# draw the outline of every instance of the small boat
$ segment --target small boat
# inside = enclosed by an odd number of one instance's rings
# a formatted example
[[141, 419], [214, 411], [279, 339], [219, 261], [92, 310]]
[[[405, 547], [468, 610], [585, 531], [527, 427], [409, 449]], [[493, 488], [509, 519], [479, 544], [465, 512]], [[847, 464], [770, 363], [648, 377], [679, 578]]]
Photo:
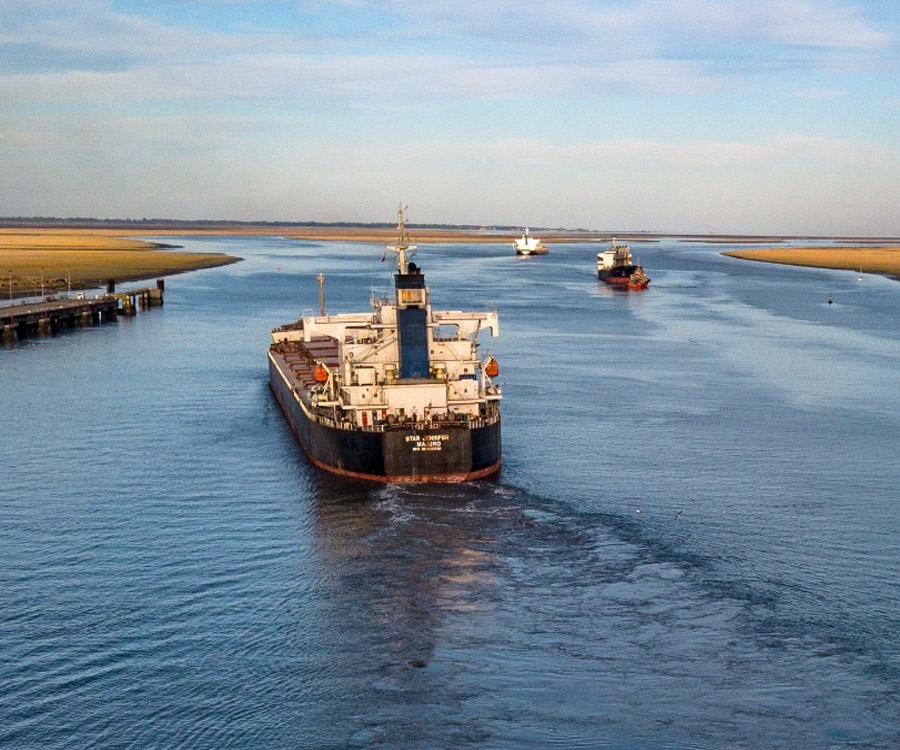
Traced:
[[521, 256], [542, 255], [548, 254], [549, 250], [547, 246], [542, 243], [539, 238], [530, 235], [528, 228], [525, 228], [523, 236], [514, 240], [513, 244], [517, 255]]
[[628, 245], [618, 245], [614, 236], [611, 242], [611, 248], [597, 254], [597, 264], [598, 278], [608, 284], [618, 288], [633, 290], [643, 290], [649, 286], [650, 280], [639, 263], [635, 263]]
[[861, 266], [860, 267], [858, 276], [857, 281], [863, 281], [863, 274]]

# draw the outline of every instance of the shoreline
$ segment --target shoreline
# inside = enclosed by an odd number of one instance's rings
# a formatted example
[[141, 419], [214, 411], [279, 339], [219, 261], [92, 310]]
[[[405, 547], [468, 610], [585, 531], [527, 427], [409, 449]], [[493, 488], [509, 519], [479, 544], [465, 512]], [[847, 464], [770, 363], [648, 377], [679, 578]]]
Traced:
[[[239, 262], [242, 258], [223, 254], [178, 252], [180, 245], [135, 239], [135, 234], [157, 238], [214, 236], [281, 237], [296, 241], [330, 242], [391, 243], [397, 230], [392, 226], [229, 225], [212, 223], [189, 226], [162, 223], [151, 226], [115, 227], [54, 226], [17, 224], [0, 226], [0, 300], [8, 294], [16, 298], [45, 294], [104, 287], [110, 278], [119, 283], [141, 281]], [[829, 238], [843, 245], [792, 247], [771, 247], [787, 241], [807, 240], [813, 243], [828, 241], [824, 238], [784, 236], [754, 236], [550, 230], [533, 230], [546, 243], [608, 243], [613, 236], [625, 242], [657, 242], [663, 239], [719, 245], [742, 243], [768, 245], [760, 248], [722, 251], [722, 255], [743, 260], [879, 274], [900, 280], [900, 241], [892, 238]], [[413, 224], [409, 233], [412, 240], [421, 244], [457, 243], [510, 244], [521, 234], [521, 230], [478, 228], [416, 228]]]

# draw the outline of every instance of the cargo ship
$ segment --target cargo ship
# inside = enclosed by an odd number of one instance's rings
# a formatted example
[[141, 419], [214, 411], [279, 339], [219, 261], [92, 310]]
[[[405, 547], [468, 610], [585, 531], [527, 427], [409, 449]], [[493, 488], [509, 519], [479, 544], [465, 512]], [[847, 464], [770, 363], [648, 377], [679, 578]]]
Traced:
[[501, 436], [499, 364], [492, 354], [479, 358], [479, 334], [488, 330], [493, 337], [499, 334], [498, 312], [434, 311], [422, 269], [408, 259], [417, 247], [407, 238], [402, 205], [398, 211], [397, 241], [386, 248], [397, 256], [393, 298], [372, 296], [370, 312], [325, 315], [323, 278], [320, 273], [320, 312], [272, 330], [268, 354], [270, 386], [310, 462], [322, 469], [349, 477], [386, 482], [461, 482], [490, 476], [499, 470], [501, 462]]
[[521, 256], [544, 255], [549, 253], [549, 249], [540, 239], [530, 235], [528, 228], [525, 228], [523, 237], [514, 239], [513, 245], [517, 255]]
[[597, 254], [597, 270], [599, 279], [612, 286], [624, 289], [646, 289], [650, 283], [650, 279], [643, 270], [642, 266], [634, 261], [628, 245], [617, 245], [615, 236], [611, 242], [611, 248]]

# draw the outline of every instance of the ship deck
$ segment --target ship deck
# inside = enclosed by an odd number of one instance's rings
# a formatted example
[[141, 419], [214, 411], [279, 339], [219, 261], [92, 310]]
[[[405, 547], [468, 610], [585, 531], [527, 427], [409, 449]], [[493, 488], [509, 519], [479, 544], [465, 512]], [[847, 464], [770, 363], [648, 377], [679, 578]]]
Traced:
[[336, 368], [340, 363], [339, 357], [338, 342], [330, 337], [314, 337], [310, 342], [293, 341], [280, 342], [272, 345], [272, 351], [283, 361], [287, 370], [296, 381], [297, 385], [308, 391], [315, 383], [315, 370], [317, 363], [321, 362], [330, 368]]
[[[294, 341], [283, 341], [272, 344], [270, 350], [286, 377], [290, 380], [296, 394], [302, 397], [308, 408], [315, 412], [317, 420], [335, 427], [371, 432], [382, 432], [391, 430], [443, 428], [470, 429], [483, 427], [499, 422], [499, 409], [496, 403], [490, 404], [488, 414], [476, 417], [453, 413], [431, 414], [427, 420], [418, 420], [403, 418], [361, 426], [335, 419], [332, 410], [321, 411], [312, 407], [309, 397], [316, 383], [315, 374], [316, 365], [320, 362], [333, 369], [340, 365], [338, 342], [330, 337], [313, 337], [310, 342]], [[429, 382], [423, 378], [416, 382]]]

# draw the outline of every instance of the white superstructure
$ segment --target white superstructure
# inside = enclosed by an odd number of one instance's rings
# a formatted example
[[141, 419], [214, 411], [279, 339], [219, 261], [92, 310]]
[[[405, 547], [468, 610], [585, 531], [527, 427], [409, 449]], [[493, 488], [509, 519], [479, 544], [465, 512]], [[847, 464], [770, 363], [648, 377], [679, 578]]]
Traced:
[[525, 228], [523, 236], [514, 240], [513, 244], [517, 254], [521, 255], [547, 254], [548, 250], [547, 246], [542, 243], [539, 238], [530, 235], [528, 228]]
[[597, 265], [598, 271], [608, 271], [618, 266], [625, 266], [633, 264], [632, 256], [629, 245], [616, 244], [616, 237], [611, 237], [611, 246], [609, 250], [601, 251], [597, 256]]
[[[322, 356], [316, 356], [316, 407], [337, 407], [346, 419], [360, 426], [399, 421], [430, 421], [488, 419], [497, 414], [502, 389], [492, 381], [498, 373], [497, 361], [490, 355], [480, 360], [478, 352], [478, 334], [486, 330], [496, 337], [499, 333], [498, 312], [433, 311], [421, 271], [406, 256], [415, 247], [406, 240], [402, 212], [398, 213], [398, 242], [388, 247], [398, 255], [396, 299], [372, 298], [372, 312], [305, 316], [299, 322], [272, 331], [272, 342], [303, 341], [311, 351], [318, 343]], [[416, 318], [413, 325], [404, 328], [403, 315]]]

